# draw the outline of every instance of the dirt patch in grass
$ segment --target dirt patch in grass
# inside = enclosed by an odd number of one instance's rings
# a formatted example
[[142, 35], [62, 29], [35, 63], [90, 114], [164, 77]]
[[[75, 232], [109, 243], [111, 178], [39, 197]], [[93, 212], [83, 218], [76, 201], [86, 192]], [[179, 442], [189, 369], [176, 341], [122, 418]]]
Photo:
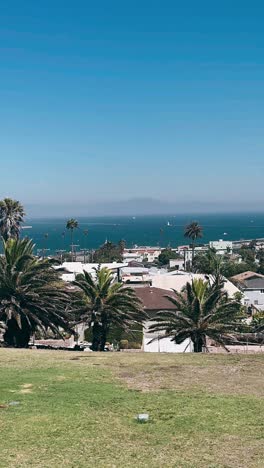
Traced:
[[115, 365], [111, 366], [118, 377], [123, 382], [130, 388], [145, 391], [155, 391], [163, 389], [174, 390], [178, 390], [193, 389], [221, 394], [233, 394], [245, 395], [264, 396], [264, 356], [243, 356], [229, 359], [229, 357], [217, 358], [204, 356], [204, 361], [198, 358], [194, 366], [193, 361], [193, 356], [184, 357], [177, 355], [160, 356], [160, 363], [157, 365], [157, 356], [148, 358], [142, 362], [133, 357], [127, 360], [126, 365]]

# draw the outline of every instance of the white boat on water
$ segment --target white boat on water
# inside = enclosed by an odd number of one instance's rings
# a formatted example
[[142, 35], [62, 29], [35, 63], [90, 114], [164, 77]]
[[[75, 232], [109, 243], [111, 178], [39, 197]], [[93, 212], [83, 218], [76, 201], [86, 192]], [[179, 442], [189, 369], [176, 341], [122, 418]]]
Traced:
[[27, 226], [22, 226], [21, 229], [32, 229], [32, 226], [28, 225], [29, 226], [25, 225]]

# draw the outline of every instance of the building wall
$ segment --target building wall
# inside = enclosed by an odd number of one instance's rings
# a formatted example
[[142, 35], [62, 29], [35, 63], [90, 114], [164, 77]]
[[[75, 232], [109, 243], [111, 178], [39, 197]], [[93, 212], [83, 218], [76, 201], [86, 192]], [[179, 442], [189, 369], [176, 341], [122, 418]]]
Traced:
[[157, 352], [166, 353], [175, 353], [192, 352], [193, 350], [192, 343], [191, 345], [190, 340], [185, 340], [182, 344], [178, 345], [171, 341], [171, 338], [166, 338], [158, 340], [155, 341], [149, 344], [147, 343], [149, 342], [151, 338], [150, 338], [146, 335], [144, 335], [143, 340], [143, 348], [144, 352], [154, 352], [159, 353]]
[[261, 310], [264, 310], [264, 293], [261, 292], [261, 290], [255, 290], [245, 289], [244, 292], [248, 300], [247, 303], [254, 305], [257, 308]]
[[178, 267], [179, 270], [184, 269], [184, 260], [182, 259], [170, 259], [169, 262], [169, 267], [172, 268]]
[[[184, 249], [179, 248], [178, 251], [179, 254], [184, 258], [186, 262], [191, 262], [192, 260], [192, 248]], [[208, 249], [207, 247], [201, 246], [202, 247], [197, 246], [196, 248], [195, 246], [195, 251], [194, 253], [195, 255], [206, 252]]]
[[149, 321], [144, 324], [143, 343], [143, 352], [155, 352], [172, 353], [193, 352], [193, 346], [191, 340], [188, 339], [179, 345], [172, 341], [170, 337], [166, 338], [158, 339], [149, 344], [148, 343], [154, 338], [158, 338], [159, 335], [162, 336], [162, 333], [154, 333], [149, 331], [149, 327], [153, 322]]
[[230, 249], [230, 253], [232, 253], [233, 244], [232, 241], [225, 241], [220, 239], [219, 241], [210, 241], [209, 245], [211, 249], [212, 248], [213, 248], [218, 252], [216, 253], [222, 254], [226, 253], [227, 249]]

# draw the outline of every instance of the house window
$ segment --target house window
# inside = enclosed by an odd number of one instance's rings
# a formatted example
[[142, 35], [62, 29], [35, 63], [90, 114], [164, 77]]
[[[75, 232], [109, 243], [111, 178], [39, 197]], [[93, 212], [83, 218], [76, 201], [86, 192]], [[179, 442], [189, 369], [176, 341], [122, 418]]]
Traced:
[[258, 300], [254, 300], [254, 304], [257, 305], [258, 305]]
[[263, 295], [264, 293], [264, 289], [261, 289], [260, 291]]

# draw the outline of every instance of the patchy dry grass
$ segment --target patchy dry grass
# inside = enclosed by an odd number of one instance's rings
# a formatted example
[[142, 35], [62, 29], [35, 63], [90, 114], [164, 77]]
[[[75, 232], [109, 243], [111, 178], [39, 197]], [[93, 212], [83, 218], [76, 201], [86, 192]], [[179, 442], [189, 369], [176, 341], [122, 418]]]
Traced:
[[139, 357], [134, 354], [127, 356], [127, 359], [121, 359], [114, 362], [106, 362], [107, 365], [114, 369], [115, 374], [120, 378], [127, 383], [128, 387], [144, 391], [169, 390], [201, 390], [210, 393], [241, 395], [247, 395], [264, 396], [264, 356], [260, 355], [207, 355], [195, 356], [191, 354], [179, 355], [163, 354], [159, 355], [150, 353], [146, 356], [145, 354]]
[[[263, 467], [263, 423], [264, 356], [252, 355], [166, 355], [133, 353], [81, 353], [1, 349], [0, 354], [0, 431], [0, 467], [88, 467], [139, 467], [216, 468]], [[149, 412], [151, 420], [146, 424], [138, 424], [135, 420], [135, 415], [140, 412]]]

